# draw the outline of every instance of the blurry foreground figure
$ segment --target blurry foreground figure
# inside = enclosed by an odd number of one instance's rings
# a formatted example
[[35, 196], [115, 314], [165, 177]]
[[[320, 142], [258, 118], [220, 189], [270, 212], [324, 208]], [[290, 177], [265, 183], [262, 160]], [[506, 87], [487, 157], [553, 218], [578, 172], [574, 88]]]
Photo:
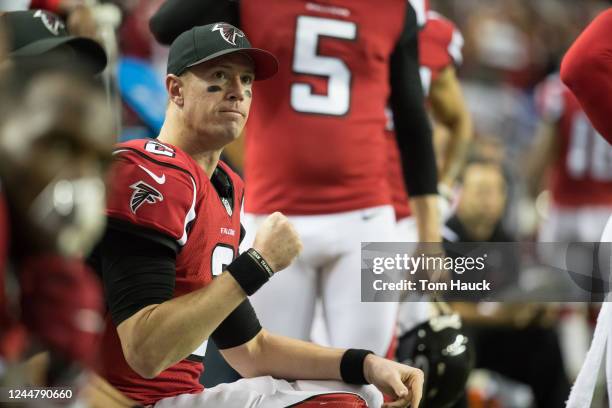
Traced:
[[[83, 368], [93, 364], [102, 325], [102, 304], [100, 283], [81, 259], [97, 241], [105, 225], [103, 214], [105, 199], [103, 177], [113, 139], [108, 107], [104, 95], [95, 85], [92, 75], [102, 70], [106, 64], [105, 51], [92, 40], [68, 35], [62, 21], [51, 13], [36, 10], [3, 14], [0, 18], [0, 30], [4, 33], [6, 54], [0, 61], [0, 362], [0, 380], [1, 384], [79, 387]], [[48, 351], [28, 367], [37, 367], [34, 371], [19, 371], [16, 366], [34, 353]]]
[[[571, 89], [594, 126], [608, 142], [612, 142], [612, 122], [610, 116], [612, 108], [612, 7], [599, 15], [576, 40], [565, 56], [561, 68], [561, 79]], [[609, 397], [612, 403], [612, 344], [609, 339], [612, 328], [612, 309], [607, 301], [602, 306], [591, 346], [571, 393], [566, 406], [570, 408], [579, 408], [591, 406], [598, 373], [606, 354], [606, 373]], [[612, 242], [612, 224], [609, 219], [600, 241], [605, 242]]]
[[[102, 213], [105, 199], [102, 177], [105, 163], [108, 159], [112, 136], [108, 130], [104, 97], [84, 79], [64, 72], [47, 70], [33, 74], [28, 68], [17, 65], [21, 72], [5, 76], [2, 85], [3, 100], [12, 100], [11, 106], [2, 108], [3, 119], [0, 128], [0, 177], [2, 181], [0, 217], [2, 286], [9, 286], [0, 293], [0, 358], [8, 363], [15, 363], [38, 351], [50, 350], [46, 372], [39, 376], [40, 385], [67, 385], [72, 383], [82, 367], [91, 364], [96, 355], [93, 348], [101, 331], [101, 294], [99, 282], [79, 258], [87, 253], [99, 237], [104, 225]], [[17, 384], [27, 381], [8, 374], [4, 381]]]

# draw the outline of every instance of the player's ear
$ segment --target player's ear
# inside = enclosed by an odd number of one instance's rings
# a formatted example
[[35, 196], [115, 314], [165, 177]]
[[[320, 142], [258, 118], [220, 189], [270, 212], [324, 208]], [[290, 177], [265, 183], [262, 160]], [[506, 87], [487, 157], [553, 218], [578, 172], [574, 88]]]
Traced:
[[173, 74], [167, 74], [165, 84], [166, 88], [170, 102], [175, 104], [180, 107], [182, 107], [184, 103], [184, 96], [183, 92], [184, 88], [184, 83], [183, 78], [177, 76]]

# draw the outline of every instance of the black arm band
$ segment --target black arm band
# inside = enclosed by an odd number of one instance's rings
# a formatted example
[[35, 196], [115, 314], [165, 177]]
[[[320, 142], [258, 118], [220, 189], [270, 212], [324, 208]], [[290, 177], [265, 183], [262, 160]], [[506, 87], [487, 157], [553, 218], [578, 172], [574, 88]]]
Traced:
[[347, 349], [341, 360], [340, 369], [341, 378], [345, 383], [361, 385], [369, 384], [365, 378], [364, 373], [364, 362], [367, 355], [374, 354], [372, 351], [359, 349]]
[[433, 194], [437, 194], [437, 170], [431, 128], [424, 104], [424, 96], [419, 73], [420, 67], [419, 62], [418, 35], [415, 10], [408, 6], [404, 30], [390, 59], [390, 75], [391, 91], [390, 104], [392, 109], [398, 147], [401, 159], [406, 187], [411, 197]]
[[274, 272], [260, 254], [252, 248], [250, 248], [234, 260], [227, 268], [227, 269], [248, 296], [253, 294], [262, 286], [267, 282]]
[[163, 243], [163, 237], [153, 237], [160, 234], [149, 229], [149, 234], [152, 238], [146, 238], [141, 234], [135, 234], [114, 228], [110, 222], [103, 239], [98, 243], [93, 255], [88, 261], [102, 279], [106, 303], [114, 324], [118, 325], [145, 307], [154, 304], [160, 304], [172, 298], [174, 293], [176, 276], [176, 255], [173, 249]]
[[253, 308], [248, 299], [245, 299], [217, 328], [210, 336], [214, 341], [218, 348], [222, 350], [242, 345], [246, 343], [256, 336], [260, 332], [262, 328]]

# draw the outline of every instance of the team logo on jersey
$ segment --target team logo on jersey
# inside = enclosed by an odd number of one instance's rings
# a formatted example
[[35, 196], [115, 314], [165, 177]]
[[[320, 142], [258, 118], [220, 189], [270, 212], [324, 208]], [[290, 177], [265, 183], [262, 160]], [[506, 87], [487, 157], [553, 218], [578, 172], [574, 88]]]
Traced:
[[32, 17], [36, 18], [40, 18], [43, 24], [53, 35], [58, 36], [61, 30], [65, 29], [65, 26], [61, 20], [57, 17], [51, 14], [41, 10], [37, 10]]
[[233, 213], [229, 200], [226, 198], [222, 198], [221, 200], [229, 216], [231, 217]]
[[223, 39], [231, 45], [236, 46], [236, 37], [245, 37], [244, 33], [240, 30], [227, 23], [218, 23], [214, 25], [211, 32], [218, 31]]
[[154, 204], [159, 201], [163, 201], [163, 195], [157, 190], [148, 184], [142, 181], [139, 181], [129, 186], [134, 190], [130, 202], [130, 207], [131, 211], [135, 214], [138, 208], [144, 203]]

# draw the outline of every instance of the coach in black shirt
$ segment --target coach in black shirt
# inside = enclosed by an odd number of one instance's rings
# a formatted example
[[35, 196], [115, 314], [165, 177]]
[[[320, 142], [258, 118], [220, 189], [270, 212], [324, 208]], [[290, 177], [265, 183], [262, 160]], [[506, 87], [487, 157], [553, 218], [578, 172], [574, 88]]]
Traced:
[[[455, 308], [460, 312], [475, 346], [476, 352], [476, 367], [497, 372], [508, 378], [531, 387], [536, 408], [563, 408], [569, 392], [569, 384], [564, 368], [559, 342], [555, 328], [544, 306], [531, 304], [517, 304], [513, 305], [497, 304], [497, 311], [487, 316], [482, 315], [475, 304], [454, 304]], [[516, 240], [503, 227], [501, 222], [506, 205], [506, 183], [501, 166], [495, 162], [475, 161], [467, 165], [464, 172], [462, 192], [456, 215], [447, 222], [443, 233], [446, 240], [453, 242], [511, 242]], [[468, 406], [465, 400], [460, 402], [453, 408], [460, 408]]]

